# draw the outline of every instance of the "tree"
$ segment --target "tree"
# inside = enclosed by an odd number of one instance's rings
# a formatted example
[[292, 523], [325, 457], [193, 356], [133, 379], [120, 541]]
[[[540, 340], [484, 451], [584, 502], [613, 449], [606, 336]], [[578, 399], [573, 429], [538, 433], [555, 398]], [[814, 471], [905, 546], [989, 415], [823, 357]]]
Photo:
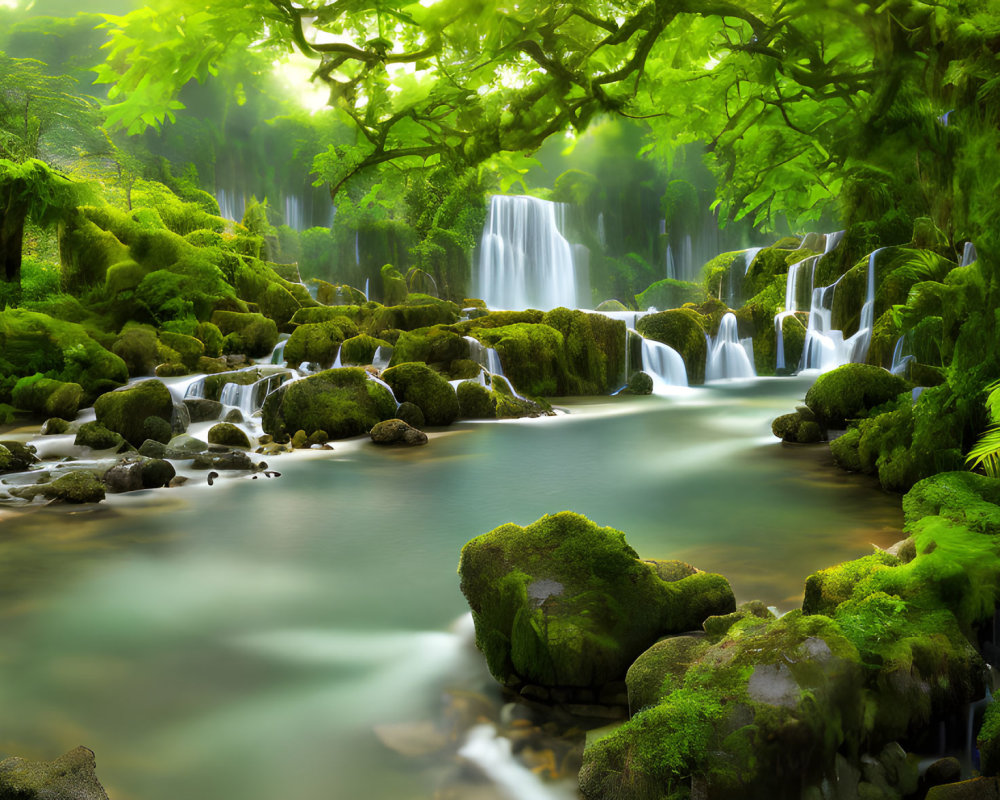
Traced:
[[0, 258], [3, 268], [3, 282], [0, 286], [0, 308], [4, 305], [17, 306], [20, 301], [21, 266], [24, 228], [29, 217], [43, 225], [49, 224], [76, 207], [83, 201], [84, 187], [68, 178], [37, 159], [18, 162], [0, 158]]

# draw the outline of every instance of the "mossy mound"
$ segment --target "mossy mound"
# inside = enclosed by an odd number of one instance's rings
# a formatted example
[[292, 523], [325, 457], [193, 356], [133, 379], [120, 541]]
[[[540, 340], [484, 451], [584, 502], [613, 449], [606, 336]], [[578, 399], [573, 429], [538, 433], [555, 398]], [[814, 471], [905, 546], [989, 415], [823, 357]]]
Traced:
[[158, 338], [155, 329], [148, 325], [130, 324], [124, 327], [112, 346], [112, 352], [120, 357], [125, 363], [130, 377], [151, 375], [161, 360], [159, 354]]
[[638, 798], [668, 796], [686, 796], [693, 786], [706, 797], [799, 797], [804, 784], [819, 782], [834, 760], [847, 731], [857, 727], [863, 717], [862, 672], [857, 651], [831, 620], [792, 612], [779, 619], [763, 619], [751, 613], [732, 625], [721, 638], [684, 637], [659, 643], [638, 658], [630, 671], [629, 695], [647, 706], [614, 732], [586, 748], [580, 778], [581, 793], [589, 800], [611, 797]]
[[242, 429], [231, 423], [224, 422], [213, 425], [209, 430], [207, 435], [208, 443], [213, 444], [222, 445], [231, 447], [250, 448], [251, 444], [248, 436]]
[[428, 438], [426, 434], [402, 420], [394, 418], [377, 423], [370, 431], [370, 437], [375, 444], [384, 445], [395, 445], [418, 446], [427, 444]]
[[469, 342], [461, 335], [455, 332], [451, 326], [436, 326], [401, 332], [393, 347], [391, 366], [412, 361], [420, 361], [437, 366], [443, 369], [449, 369], [454, 361], [469, 359], [470, 351]]
[[212, 316], [211, 321], [223, 335], [223, 352], [245, 354], [252, 357], [259, 358], [267, 355], [272, 351], [278, 340], [278, 330], [274, 321], [260, 314], [229, 311], [216, 311]]
[[341, 347], [341, 363], [345, 365], [364, 365], [373, 364], [375, 353], [380, 347], [386, 352], [392, 351], [392, 347], [387, 341], [362, 334], [343, 340]]
[[556, 308], [545, 313], [542, 323], [562, 333], [565, 373], [561, 380], [560, 393], [566, 395], [604, 394], [620, 386], [625, 377], [625, 365], [624, 361], [626, 328], [624, 321], [611, 319], [599, 314], [592, 314], [564, 308]]
[[637, 324], [637, 331], [645, 337], [658, 341], [669, 346], [679, 353], [684, 361], [690, 386], [704, 383], [707, 351], [706, 332], [703, 317], [692, 309], [682, 308], [651, 314], [640, 319]]
[[772, 433], [783, 441], [795, 443], [815, 443], [823, 440], [824, 435], [822, 430], [809, 410], [805, 409], [806, 413], [799, 411], [776, 418], [772, 423]]
[[444, 378], [422, 363], [410, 362], [388, 368], [382, 374], [382, 378], [392, 389], [398, 402], [411, 402], [420, 408], [428, 426], [448, 426], [459, 416], [459, 403], [455, 390]]
[[705, 301], [708, 296], [702, 284], [677, 280], [668, 278], [655, 282], [642, 292], [635, 296], [636, 307], [643, 311], [652, 308], [659, 310], [676, 309], [687, 303], [699, 304]]
[[723, 577], [702, 572], [675, 582], [666, 582], [626, 544], [622, 532], [600, 527], [580, 515], [564, 512], [544, 517], [525, 528], [509, 523], [471, 540], [463, 549], [459, 567], [461, 588], [472, 609], [478, 647], [483, 652], [492, 675], [509, 686], [527, 683], [545, 686], [596, 687], [622, 678], [635, 657], [662, 635], [696, 628], [707, 616], [734, 610], [733, 594]]
[[492, 398], [490, 390], [476, 381], [467, 380], [457, 384], [456, 393], [458, 399], [461, 419], [496, 419], [496, 401]]
[[108, 800], [107, 795], [96, 776], [96, 763], [93, 751], [81, 746], [50, 762], [33, 762], [17, 757], [12, 757], [0, 762], [0, 796], [28, 800], [54, 800], [58, 798], [72, 798], [76, 800]]
[[970, 472], [943, 472], [917, 482], [904, 497], [902, 502], [905, 517], [908, 523], [917, 523], [922, 517], [941, 516], [979, 533], [995, 536], [1000, 534], [1000, 480]]
[[402, 274], [392, 264], [387, 264], [381, 267], [380, 273], [382, 284], [382, 296], [383, 304], [387, 306], [397, 306], [406, 300], [408, 292], [406, 281]]
[[625, 393], [635, 395], [648, 395], [652, 393], [653, 389], [653, 381], [651, 376], [647, 373], [643, 371], [635, 371], [629, 378], [628, 383], [623, 391]]
[[820, 376], [806, 394], [805, 403], [824, 427], [845, 427], [848, 421], [866, 416], [870, 410], [896, 398], [901, 393], [909, 390], [909, 385], [905, 380], [877, 366], [853, 363], [844, 365]]
[[311, 362], [319, 365], [323, 368], [328, 368], [334, 363], [343, 342], [358, 335], [358, 329], [351, 320], [345, 317], [338, 317], [324, 322], [303, 324], [296, 327], [285, 344], [284, 355], [287, 365], [295, 367], [304, 362]]
[[189, 370], [196, 370], [200, 359], [205, 355], [205, 346], [199, 339], [184, 334], [168, 331], [160, 331], [159, 338], [161, 343], [176, 353], [181, 363]]
[[4, 448], [0, 452], [0, 471], [23, 471], [39, 461], [34, 446], [15, 441], [0, 441], [0, 448]]
[[603, 301], [596, 306], [594, 310], [601, 312], [624, 312], [629, 310], [627, 306], [617, 299], [609, 299]]
[[128, 443], [138, 448], [148, 437], [145, 423], [148, 417], [158, 417], [166, 423], [169, 429], [173, 411], [173, 401], [169, 391], [163, 383], [157, 380], [146, 380], [121, 390], [104, 394], [95, 403], [96, 421], [108, 429], [122, 435]]
[[301, 430], [309, 434], [324, 430], [330, 439], [339, 439], [368, 433], [376, 423], [395, 416], [396, 404], [390, 392], [379, 383], [369, 379], [365, 370], [357, 367], [327, 370], [301, 380], [285, 384], [267, 397], [263, 407], [262, 425], [265, 432], [274, 436], [286, 436]]
[[74, 440], [74, 445], [88, 447], [95, 450], [102, 450], [113, 449], [117, 451], [125, 445], [125, 441], [121, 434], [111, 430], [97, 422], [89, 422], [81, 425]]
[[377, 335], [386, 330], [393, 329], [408, 331], [438, 325], [448, 325], [458, 322], [460, 314], [457, 304], [422, 294], [411, 293], [405, 302], [400, 305], [377, 307], [371, 312], [370, 332]]
[[123, 384], [128, 378], [128, 371], [122, 359], [103, 347], [80, 325], [52, 318], [44, 314], [9, 308], [0, 312], [0, 387], [7, 378], [7, 392], [13, 385], [14, 379], [41, 373], [46, 377], [78, 384], [83, 388], [86, 399]]
[[84, 396], [84, 390], [79, 384], [64, 382], [43, 377], [39, 372], [34, 375], [22, 378], [14, 385], [11, 395], [14, 405], [19, 408], [49, 417], [57, 417], [67, 420], [74, 420]]
[[523, 323], [516, 323], [505, 326], [476, 330], [475, 335], [483, 344], [496, 350], [506, 368], [507, 376], [521, 392], [534, 396], [552, 396], [560, 394], [560, 377], [565, 374], [562, 351], [564, 338], [561, 333], [547, 325]]
[[474, 329], [491, 328], [497, 328], [519, 323], [534, 324], [542, 323], [544, 312], [534, 309], [529, 309], [524, 311], [496, 311], [453, 325], [453, 329], [463, 334], [470, 334]]
[[105, 498], [104, 485], [94, 473], [88, 470], [72, 470], [64, 473], [50, 482], [21, 487], [11, 487], [10, 494], [30, 501], [40, 495], [51, 501], [73, 504], [98, 503]]

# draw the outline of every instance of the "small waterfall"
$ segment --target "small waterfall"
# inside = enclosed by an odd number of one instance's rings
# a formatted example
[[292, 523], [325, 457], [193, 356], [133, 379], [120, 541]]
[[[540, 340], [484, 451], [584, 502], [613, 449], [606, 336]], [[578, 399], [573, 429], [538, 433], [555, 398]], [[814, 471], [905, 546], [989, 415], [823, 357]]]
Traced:
[[305, 229], [304, 215], [302, 208], [302, 199], [297, 195], [287, 195], [284, 200], [285, 218], [285, 224], [296, 231], [300, 231]]
[[251, 415], [261, 409], [267, 396], [279, 387], [289, 376], [285, 373], [277, 373], [265, 377], [251, 384], [245, 385], [233, 383], [227, 383], [223, 386], [220, 396], [220, 401], [223, 405], [237, 408], [247, 416]]
[[722, 318], [717, 336], [713, 339], [708, 337], [708, 352], [706, 358], [706, 382], [728, 379], [742, 379], [756, 377], [753, 362], [752, 339], [738, 339], [737, 319], [733, 313], [727, 313]]
[[825, 255], [831, 252], [839, 245], [846, 233], [846, 229], [826, 234], [826, 237], [824, 251], [824, 255]]
[[493, 348], [486, 347], [476, 339], [466, 335], [465, 340], [469, 343], [470, 359], [482, 366], [488, 373], [496, 375], [505, 376], [498, 352]]
[[476, 765], [501, 793], [512, 800], [568, 800], [577, 794], [569, 786], [549, 787], [533, 772], [515, 760], [510, 740], [499, 736], [493, 725], [483, 723], [469, 730], [461, 747], [458, 751], [459, 756]]
[[864, 362], [868, 353], [874, 321], [875, 283], [875, 264], [877, 255], [885, 248], [879, 248], [869, 255], [866, 283], [866, 297], [861, 310], [858, 331], [845, 341], [842, 331], [832, 328], [832, 308], [834, 294], [840, 279], [831, 286], [814, 288], [801, 366], [801, 369], [815, 369], [827, 371], [843, 364]]
[[785, 310], [777, 314], [774, 319], [776, 338], [776, 369], [780, 370], [788, 368], [785, 359], [783, 337], [783, 323], [785, 318], [794, 314], [800, 310], [798, 305], [799, 281], [801, 273], [808, 269], [810, 277], [810, 294], [814, 289], [815, 270], [821, 256], [811, 256], [790, 266], [788, 270], [786, 281]]
[[606, 249], [607, 245], [605, 222], [604, 214], [603, 211], [598, 213], [597, 222], [597, 237], [602, 249]]
[[284, 353], [286, 344], [289, 338], [289, 334], [279, 334], [279, 339], [269, 357], [263, 359], [261, 363], [283, 366], [285, 364]]
[[894, 349], [890, 370], [893, 374], [900, 375], [904, 375], [910, 362], [914, 360], [914, 356], [910, 351], [908, 338], [908, 334], [903, 334], [897, 340]]
[[342, 346], [339, 346], [334, 361], [331, 368], [339, 368], [343, 367], [341, 358], [341, 354]]
[[965, 243], [960, 263], [960, 266], [964, 267], [969, 265], [977, 260], [977, 250], [973, 243], [970, 241]]
[[760, 251], [764, 249], [763, 247], [755, 247], [744, 250], [741, 254], [743, 259], [744, 272], [740, 277], [738, 274], [734, 264], [728, 271], [728, 281], [727, 304], [730, 308], [734, 308], [741, 304], [745, 278], [749, 270]]
[[368, 380], [370, 380], [385, 388], [390, 394], [396, 404], [397, 408], [400, 404], [391, 387], [385, 381], [369, 372], [366, 371], [365, 374]]
[[668, 243], [666, 250], [666, 277], [670, 279], [676, 279], [677, 273], [674, 257], [673, 256], [672, 248]]
[[641, 344], [642, 370], [652, 377], [654, 388], [654, 393], [660, 393], [668, 387], [675, 386], [687, 386], [688, 382], [685, 365], [681, 356], [675, 350], [664, 344], [654, 340], [644, 338], [634, 330], [629, 332], [641, 337]]
[[[355, 240], [354, 247], [355, 253], [356, 265], [360, 266], [360, 257], [359, 234], [359, 230], [356, 230], [355, 235]], [[367, 284], [365, 294], [367, 300]]]
[[385, 357], [382, 351], [382, 346], [378, 346], [373, 354], [372, 365], [381, 371], [388, 367], [389, 363], [389, 359]]
[[216, 197], [220, 210], [220, 216], [226, 219], [238, 222], [242, 219], [245, 212], [246, 201], [244, 195], [234, 190], [230, 191], [224, 188], [217, 188]]
[[477, 294], [492, 308], [517, 309], [537, 308], [547, 310], [560, 306], [574, 308], [578, 306], [575, 269], [571, 246], [560, 231], [559, 218], [564, 212], [560, 205], [532, 197], [493, 195], [490, 200], [490, 206], [481, 241], [476, 286]]

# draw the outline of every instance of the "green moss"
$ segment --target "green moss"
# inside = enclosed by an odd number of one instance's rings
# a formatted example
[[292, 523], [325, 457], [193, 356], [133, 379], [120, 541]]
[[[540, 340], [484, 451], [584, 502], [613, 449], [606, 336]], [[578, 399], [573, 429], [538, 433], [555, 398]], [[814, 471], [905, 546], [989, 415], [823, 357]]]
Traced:
[[922, 517], [941, 516], [981, 534], [1000, 535], [1000, 480], [969, 472], [944, 472], [917, 482], [903, 498], [902, 502], [905, 518], [908, 524], [916, 524]]
[[209, 358], [218, 358], [222, 353], [224, 337], [220, 329], [214, 324], [210, 322], [199, 322], [195, 328], [193, 335], [204, 345], [204, 355]]
[[638, 332], [647, 338], [655, 340], [667, 345], [679, 353], [684, 361], [687, 372], [689, 384], [696, 385], [704, 382], [707, 350], [705, 323], [703, 317], [692, 309], [682, 308], [649, 315], [640, 319], [637, 324]]
[[424, 295], [410, 294], [405, 304], [374, 308], [371, 314], [370, 332], [376, 335], [388, 329], [397, 329], [408, 331], [438, 325], [448, 325], [458, 322], [460, 309], [455, 303], [434, 298]]
[[565, 512], [545, 517], [524, 528], [510, 523], [472, 540], [463, 549], [459, 568], [461, 587], [473, 611], [478, 643], [495, 678], [508, 683], [523, 681], [544, 685], [597, 686], [621, 677], [637, 655], [662, 634], [690, 629], [710, 614], [733, 609], [730, 587], [720, 576], [699, 573], [675, 582], [663, 582], [626, 544], [622, 532], [598, 526], [579, 515]]
[[284, 356], [287, 363], [293, 367], [304, 362], [312, 362], [329, 368], [334, 362], [343, 342], [357, 335], [357, 327], [347, 317], [338, 317], [325, 322], [302, 324], [295, 328], [285, 345]]
[[707, 299], [707, 294], [700, 284], [667, 278], [656, 282], [635, 296], [636, 305], [641, 310], [655, 308], [659, 310], [674, 309], [681, 307], [686, 303], [700, 303]]
[[976, 746], [980, 754], [980, 763], [981, 773], [985, 776], [994, 776], [1000, 773], [1000, 704], [995, 699], [986, 708], [981, 725], [976, 738]]
[[89, 422], [81, 425], [74, 440], [76, 446], [88, 447], [97, 450], [113, 449], [118, 452], [126, 442], [120, 434], [110, 430], [98, 422]]
[[620, 387], [625, 378], [624, 358], [626, 329], [624, 322], [600, 315], [562, 308], [556, 308], [546, 313], [541, 322], [563, 334], [564, 373], [561, 377], [559, 391], [565, 395], [603, 394]]
[[402, 303], [406, 300], [408, 292], [406, 282], [402, 274], [390, 264], [386, 264], [380, 269], [382, 283], [383, 301], [384, 305], [389, 306], [394, 306]]
[[392, 347], [387, 341], [362, 334], [345, 339], [341, 346], [341, 363], [346, 364], [363, 365], [372, 364], [376, 350], [382, 347], [387, 352], [391, 351]]
[[289, 290], [283, 286], [276, 283], [270, 283], [257, 300], [260, 312], [274, 321], [280, 330], [287, 330], [289, 322], [301, 305]]
[[709, 642], [705, 637], [683, 636], [665, 637], [642, 653], [629, 668], [626, 675], [630, 713], [634, 715], [643, 709], [656, 705], [682, 686], [684, 676], [691, 665], [709, 647]]
[[190, 370], [196, 369], [200, 358], [205, 355], [205, 349], [203, 344], [199, 339], [178, 333], [162, 331], [159, 337], [163, 344], [178, 353], [181, 363]]
[[216, 311], [212, 316], [211, 322], [218, 327], [224, 337], [223, 350], [228, 353], [241, 353], [257, 358], [265, 356], [272, 351], [278, 340], [278, 331], [274, 321], [255, 313], [242, 313], [227, 311]]
[[475, 330], [475, 337], [487, 346], [496, 349], [505, 368], [506, 375], [520, 392], [533, 396], [554, 396], [560, 394], [560, 377], [566, 373], [563, 351], [563, 335], [552, 327], [541, 324], [515, 323], [506, 326]]
[[144, 424], [147, 418], [153, 416], [159, 417], [169, 425], [172, 417], [173, 403], [170, 393], [164, 384], [157, 380], [147, 380], [133, 385], [125, 389], [104, 394], [95, 403], [96, 421], [111, 430], [121, 434], [131, 444], [137, 448], [147, 438]]
[[435, 426], [449, 425], [459, 416], [459, 402], [454, 389], [444, 378], [422, 363], [410, 362], [391, 367], [382, 373], [382, 378], [392, 389], [398, 402], [411, 402], [420, 408], [428, 425]]
[[33, 485], [11, 489], [11, 494], [25, 499], [32, 500], [40, 494], [50, 500], [72, 504], [97, 503], [103, 500], [105, 496], [103, 483], [90, 470], [71, 470], [61, 475], [49, 483]]
[[900, 565], [898, 558], [887, 553], [880, 551], [868, 556], [840, 564], [820, 571], [809, 576], [806, 581], [803, 611], [807, 614], [830, 614], [842, 603], [851, 598], [857, 584], [874, 572]]
[[79, 384], [64, 382], [43, 377], [39, 372], [34, 375], [22, 378], [15, 385], [12, 391], [12, 402], [19, 408], [37, 413], [47, 417], [57, 417], [67, 420], [74, 420], [84, 395], [83, 389]]
[[816, 415], [819, 422], [827, 427], [844, 427], [849, 420], [865, 416], [872, 409], [894, 399], [903, 392], [908, 391], [909, 387], [906, 381], [882, 368], [866, 364], [846, 364], [820, 376], [806, 394], [806, 404]]
[[126, 291], [134, 291], [139, 286], [150, 270], [134, 261], [130, 260], [125, 260], [112, 265], [107, 270], [105, 280], [105, 291], [110, 297]]
[[452, 325], [453, 329], [464, 335], [471, 333], [474, 329], [497, 328], [518, 323], [537, 324], [542, 322], [545, 313], [538, 310], [530, 309], [525, 311], [497, 311]]
[[455, 360], [469, 359], [469, 343], [450, 327], [442, 326], [433, 327], [401, 332], [393, 347], [392, 365], [413, 361], [420, 361], [445, 367]]
[[496, 419], [496, 402], [491, 396], [491, 392], [484, 386], [475, 381], [467, 380], [458, 384], [456, 391], [459, 407], [459, 416], [464, 419]]
[[652, 393], [653, 389], [653, 382], [651, 376], [642, 371], [635, 371], [629, 378], [627, 386], [623, 391], [628, 394], [639, 395], [648, 395]]
[[312, 324], [329, 321], [340, 318], [347, 318], [359, 326], [364, 327], [372, 313], [372, 308], [356, 305], [340, 305], [332, 307], [304, 307], [295, 312], [291, 320], [293, 325]]
[[362, 368], [344, 368], [325, 371], [301, 380], [288, 383], [268, 396], [263, 407], [262, 424], [265, 432], [280, 437], [303, 429], [308, 434], [323, 430], [332, 440], [365, 434], [378, 422], [395, 416], [396, 406], [389, 391], [379, 384], [369, 379]]
[[209, 430], [207, 436], [208, 443], [233, 447], [246, 448], [250, 448], [251, 444], [247, 435], [242, 429], [235, 425], [230, 423], [223, 422], [213, 425]]

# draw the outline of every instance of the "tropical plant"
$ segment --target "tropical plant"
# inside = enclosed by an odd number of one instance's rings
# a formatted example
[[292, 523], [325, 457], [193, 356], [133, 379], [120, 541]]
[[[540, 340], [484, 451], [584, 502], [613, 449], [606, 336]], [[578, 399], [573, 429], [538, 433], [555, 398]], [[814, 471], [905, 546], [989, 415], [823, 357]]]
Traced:
[[967, 456], [966, 462], [970, 469], [980, 468], [989, 477], [1000, 478], [1000, 379], [988, 385], [985, 389], [988, 393], [985, 404], [991, 425], [985, 430]]

